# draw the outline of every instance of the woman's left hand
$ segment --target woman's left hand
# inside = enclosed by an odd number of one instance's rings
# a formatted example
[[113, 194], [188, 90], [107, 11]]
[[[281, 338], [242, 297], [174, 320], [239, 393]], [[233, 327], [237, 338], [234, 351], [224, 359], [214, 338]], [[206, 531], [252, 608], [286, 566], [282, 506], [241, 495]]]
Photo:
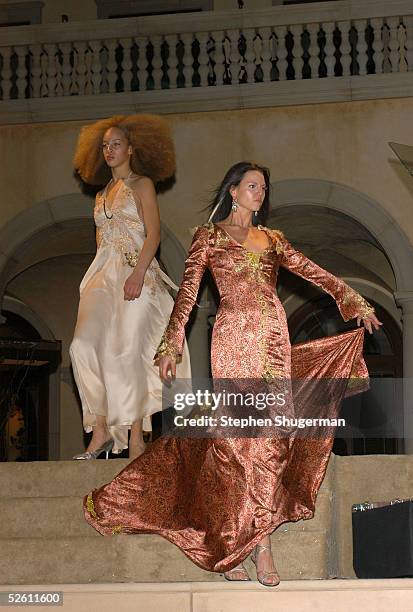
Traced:
[[362, 322], [364, 326], [368, 331], [371, 335], [373, 333], [373, 329], [377, 330], [382, 326], [382, 322], [380, 322], [374, 313], [373, 313], [368, 316], [363, 318], [359, 316], [357, 318], [357, 325], [360, 326], [361, 322]]
[[141, 293], [144, 280], [144, 275], [139, 274], [135, 269], [130, 276], [126, 280], [124, 286], [124, 300], [131, 301], [139, 297]]

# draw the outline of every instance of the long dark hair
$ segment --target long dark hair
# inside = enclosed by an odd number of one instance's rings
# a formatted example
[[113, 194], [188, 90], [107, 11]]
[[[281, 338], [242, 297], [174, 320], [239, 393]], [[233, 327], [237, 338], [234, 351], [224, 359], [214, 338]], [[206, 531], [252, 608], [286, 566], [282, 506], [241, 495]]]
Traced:
[[252, 221], [253, 225], [265, 225], [269, 213], [270, 199], [270, 174], [269, 169], [255, 163], [243, 161], [237, 163], [230, 168], [225, 175], [224, 179], [216, 190], [208, 209], [211, 214], [215, 207], [219, 204], [211, 220], [215, 223], [225, 219], [231, 213], [232, 197], [230, 193], [230, 187], [239, 185], [245, 174], [249, 171], [259, 171], [264, 177], [266, 188], [265, 196], [261, 207], [257, 214], [252, 216]]

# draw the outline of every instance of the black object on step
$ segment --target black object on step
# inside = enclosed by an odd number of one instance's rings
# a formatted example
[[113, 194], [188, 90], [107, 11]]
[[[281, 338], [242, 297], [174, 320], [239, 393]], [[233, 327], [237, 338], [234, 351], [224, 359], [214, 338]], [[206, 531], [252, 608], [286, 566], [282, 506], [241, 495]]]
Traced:
[[413, 577], [413, 499], [398, 501], [354, 504], [352, 515], [353, 537], [353, 567], [358, 578], [388, 578]]

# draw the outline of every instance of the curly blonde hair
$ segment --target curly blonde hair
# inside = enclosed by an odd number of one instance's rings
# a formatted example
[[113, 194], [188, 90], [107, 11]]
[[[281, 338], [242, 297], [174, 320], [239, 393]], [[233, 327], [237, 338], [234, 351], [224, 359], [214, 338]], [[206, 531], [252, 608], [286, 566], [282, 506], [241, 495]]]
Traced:
[[131, 169], [137, 174], [149, 177], [156, 184], [173, 176], [176, 167], [174, 148], [169, 126], [165, 120], [159, 116], [147, 114], [139, 114], [127, 116], [119, 115], [98, 121], [81, 129], [73, 162], [76, 170], [84, 182], [88, 184], [101, 186], [106, 184], [112, 177], [111, 171], [104, 159], [102, 148], [103, 136], [108, 129], [115, 127], [122, 130], [133, 150], [130, 161]]

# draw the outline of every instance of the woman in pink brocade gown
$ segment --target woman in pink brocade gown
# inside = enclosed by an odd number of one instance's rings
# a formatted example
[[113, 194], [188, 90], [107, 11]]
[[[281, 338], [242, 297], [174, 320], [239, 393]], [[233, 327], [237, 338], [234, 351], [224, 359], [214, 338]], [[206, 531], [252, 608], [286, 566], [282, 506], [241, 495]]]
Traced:
[[[249, 580], [242, 562], [252, 550], [258, 578], [266, 586], [275, 586], [280, 581], [272, 560], [269, 536], [282, 522], [312, 518], [317, 494], [325, 473], [333, 440], [332, 435], [311, 439], [280, 437], [244, 437], [205, 439], [160, 438], [141, 456], [124, 469], [112, 482], [85, 497], [85, 519], [104, 536], [119, 533], [157, 533], [179, 546], [190, 559], [205, 570], [223, 572], [228, 580]], [[293, 377], [307, 379], [368, 379], [362, 355], [363, 329], [291, 347], [285, 313], [274, 289], [280, 265], [317, 285], [334, 297], [345, 321], [355, 318], [371, 331], [380, 325], [371, 306], [344, 282], [325, 271], [293, 248], [279, 231], [264, 227], [269, 205], [269, 173], [265, 168], [243, 161], [228, 170], [214, 201], [211, 222], [197, 229], [187, 258], [184, 276], [169, 323], [156, 355], [162, 379], [167, 382], [174, 378], [185, 338], [185, 325], [196, 300], [200, 282], [206, 268], [210, 268], [220, 294], [220, 303], [214, 327], [211, 354], [213, 379], [260, 379], [271, 387], [272, 382]], [[296, 398], [294, 408], [301, 411], [300, 402], [315, 403], [318, 398]], [[348, 390], [342, 387], [334, 398], [336, 408]]]

